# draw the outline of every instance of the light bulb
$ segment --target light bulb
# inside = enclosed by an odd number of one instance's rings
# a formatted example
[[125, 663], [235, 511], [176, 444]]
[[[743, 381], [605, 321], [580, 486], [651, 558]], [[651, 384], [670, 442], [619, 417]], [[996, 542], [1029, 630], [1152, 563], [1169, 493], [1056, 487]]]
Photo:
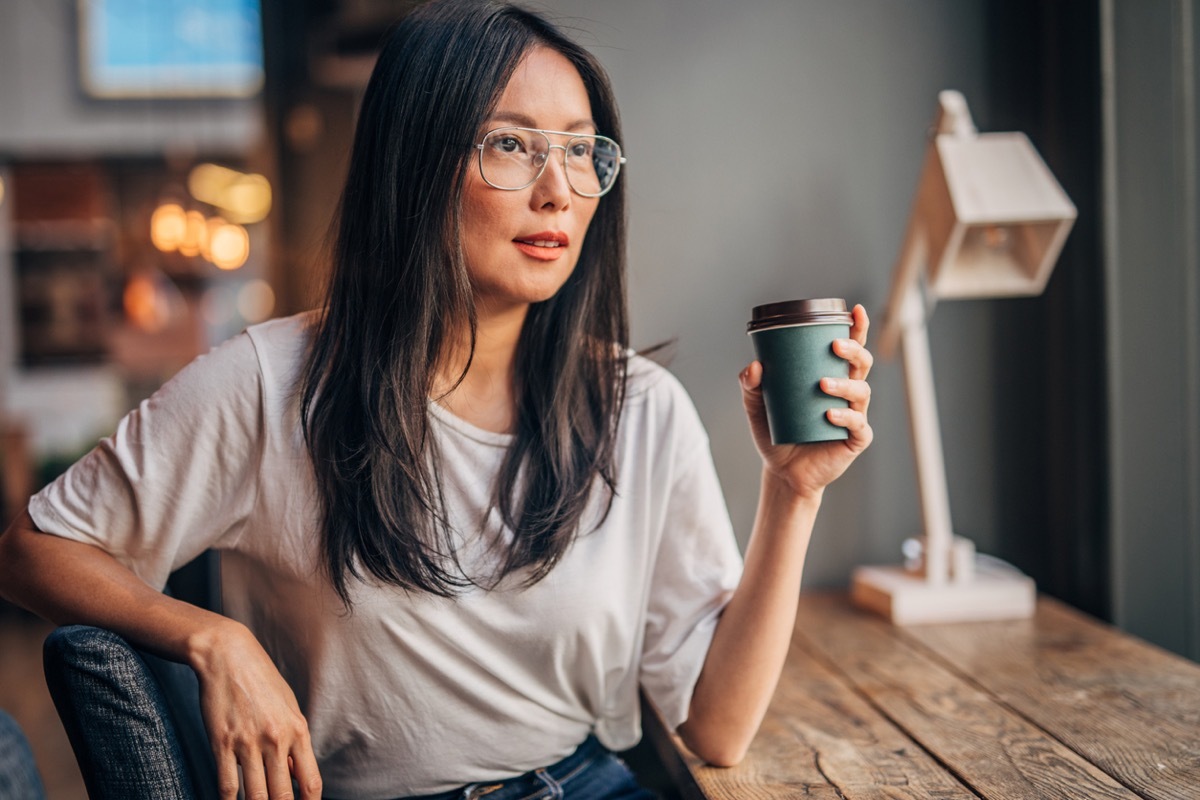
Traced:
[[187, 222], [184, 210], [178, 203], [166, 203], [157, 207], [151, 217], [151, 240], [155, 247], [163, 252], [171, 252], [177, 250], [185, 237]]

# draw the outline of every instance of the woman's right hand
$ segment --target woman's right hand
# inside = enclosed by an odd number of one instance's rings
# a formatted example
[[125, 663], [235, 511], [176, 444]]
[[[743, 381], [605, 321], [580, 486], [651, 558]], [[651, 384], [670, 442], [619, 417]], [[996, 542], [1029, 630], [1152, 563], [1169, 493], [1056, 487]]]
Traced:
[[295, 798], [291, 780], [295, 778], [302, 800], [320, 800], [322, 784], [304, 716], [292, 691], [253, 634], [243, 624], [160, 593], [99, 547], [40, 532], [26, 509], [0, 537], [0, 596], [60, 625], [87, 624], [111, 630], [138, 647], [171, 660], [190, 664], [197, 674], [201, 691], [201, 710], [216, 759], [220, 796], [231, 800], [237, 796], [239, 764], [247, 800]]
[[253, 634], [240, 623], [228, 619], [220, 625], [198, 633], [192, 640], [190, 661], [199, 678], [201, 710], [215, 758], [220, 796], [224, 799], [236, 798], [239, 786], [238, 765], [247, 800], [277, 800], [294, 798], [293, 777], [303, 800], [320, 800], [322, 785], [306, 722], [293, 692]]

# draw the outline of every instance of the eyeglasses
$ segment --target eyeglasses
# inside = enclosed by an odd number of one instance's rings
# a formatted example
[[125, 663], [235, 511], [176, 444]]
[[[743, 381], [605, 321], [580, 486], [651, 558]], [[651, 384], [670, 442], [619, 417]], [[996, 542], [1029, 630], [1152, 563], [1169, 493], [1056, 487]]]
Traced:
[[[494, 188], [513, 191], [523, 189], [537, 181], [544, 171], [552, 149], [563, 150], [564, 168], [567, 181], [572, 190], [584, 197], [599, 197], [607, 193], [614, 185], [622, 164], [626, 162], [616, 141], [600, 135], [586, 135], [519, 127], [505, 127], [488, 131], [480, 144], [474, 145], [479, 152], [479, 168], [483, 180]], [[569, 137], [565, 145], [551, 143], [548, 135]]]

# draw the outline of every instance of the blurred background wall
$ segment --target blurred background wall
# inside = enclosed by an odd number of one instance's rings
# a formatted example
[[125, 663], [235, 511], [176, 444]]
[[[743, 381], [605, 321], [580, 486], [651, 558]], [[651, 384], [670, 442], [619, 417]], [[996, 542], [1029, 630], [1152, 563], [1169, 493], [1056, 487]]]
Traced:
[[[610, 68], [622, 107], [632, 200], [631, 295], [636, 346], [673, 338], [676, 344], [670, 366], [690, 389], [708, 429], [736, 529], [748, 536], [755, 512], [760, 472], [740, 401], [736, 374], [754, 355], [744, 328], [753, 305], [779, 300], [831, 296], [862, 303], [877, 316], [886, 296], [893, 259], [901, 238], [939, 88], [963, 90], [985, 126], [989, 121], [986, 8], [982, 2], [815, 2], [695, 3], [678, 0], [592, 4], [562, 0], [552, 6]], [[845, 585], [854, 563], [897, 561], [901, 540], [920, 531], [900, 372], [886, 364], [873, 373], [875, 447], [828, 492], [805, 573], [808, 587]], [[995, 491], [987, 465], [996, 461], [996, 444], [988, 425], [992, 403], [986, 358], [995, 311], [982, 304], [938, 310], [936, 362], [946, 402], [964, 413], [946, 413], [947, 440], [966, 445], [947, 454], [964, 501], [956, 503], [957, 523], [992, 551], [998, 541]]]
[[[690, 390], [707, 427], [733, 519], [744, 540], [753, 519], [759, 464], [746, 430], [735, 375], [753, 355], [743, 328], [753, 304], [810, 296], [842, 296], [880, 315], [939, 89], [962, 90], [981, 130], [1024, 130], [1046, 158], [1081, 212], [1046, 294], [1038, 299], [943, 303], [930, 324], [955, 529], [1034, 576], [1041, 589], [1193, 658], [1200, 656], [1200, 430], [1195, 108], [1197, 20], [1194, 1], [797, 0], [544, 0], [538, 4], [606, 63], [621, 103], [631, 208], [631, 300], [635, 346], [674, 340], [669, 365]], [[355, 108], [381, 34], [412, 4], [403, 0], [266, 0], [261, 9], [263, 82], [249, 97], [97, 97], [80, 80], [79, 22], [93, 0], [9, 0], [0, 13], [0, 227], [0, 377], [8, 428], [5, 460], [27, 451], [33, 484], [95, 441], [118, 416], [192, 356], [258, 318], [294, 312], [315, 304], [324, 267], [321, 244], [343, 172]], [[901, 376], [896, 363], [880, 363], [872, 375], [875, 445], [827, 494], [806, 574], [806, 587], [845, 586], [854, 564], [898, 562], [900, 542], [921, 527]], [[250, 250], [239, 268], [221, 271], [210, 258], [153, 247], [148, 235], [154, 210], [173, 203], [211, 219], [230, 212], [189, 195], [188, 177], [206, 162], [268, 181], [273, 199], [266, 218], [242, 223]], [[58, 351], [38, 346], [37, 317], [82, 301], [99, 297]], [[195, 0], [201, 11], [248, 7], [243, 3]]]

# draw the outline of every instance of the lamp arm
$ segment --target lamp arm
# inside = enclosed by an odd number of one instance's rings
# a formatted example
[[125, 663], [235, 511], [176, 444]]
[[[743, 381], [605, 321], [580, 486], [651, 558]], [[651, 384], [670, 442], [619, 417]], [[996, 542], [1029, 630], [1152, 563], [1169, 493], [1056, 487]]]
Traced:
[[915, 208], [907, 224], [903, 243], [893, 271], [893, 277], [887, 304], [883, 317], [883, 326], [879, 338], [879, 352], [882, 358], [889, 359], [894, 356], [899, 345], [905, 324], [905, 302], [910, 291], [918, 286], [920, 270], [928, 257], [927, 237], [919, 224]]
[[973, 138], [979, 134], [975, 126], [965, 98], [958, 90], [944, 90], [938, 93], [938, 108], [935, 118], [933, 130], [936, 135], [952, 135], [958, 138]]
[[894, 267], [889, 296], [883, 319], [883, 328], [879, 337], [879, 353], [885, 360], [893, 357], [899, 344], [905, 317], [905, 304], [911, 289], [920, 285], [920, 276], [928, 264], [930, 256], [929, 235], [927, 220], [927, 186], [939, 170], [935, 142], [931, 139], [927, 144], [902, 244]]
[[902, 316], [898, 326], [913, 448], [916, 461], [918, 485], [925, 536], [924, 556], [926, 582], [936, 585], [945, 584], [948, 579], [953, 537], [945, 466], [933, 378], [925, 311], [918, 281], [910, 284], [903, 301]]

